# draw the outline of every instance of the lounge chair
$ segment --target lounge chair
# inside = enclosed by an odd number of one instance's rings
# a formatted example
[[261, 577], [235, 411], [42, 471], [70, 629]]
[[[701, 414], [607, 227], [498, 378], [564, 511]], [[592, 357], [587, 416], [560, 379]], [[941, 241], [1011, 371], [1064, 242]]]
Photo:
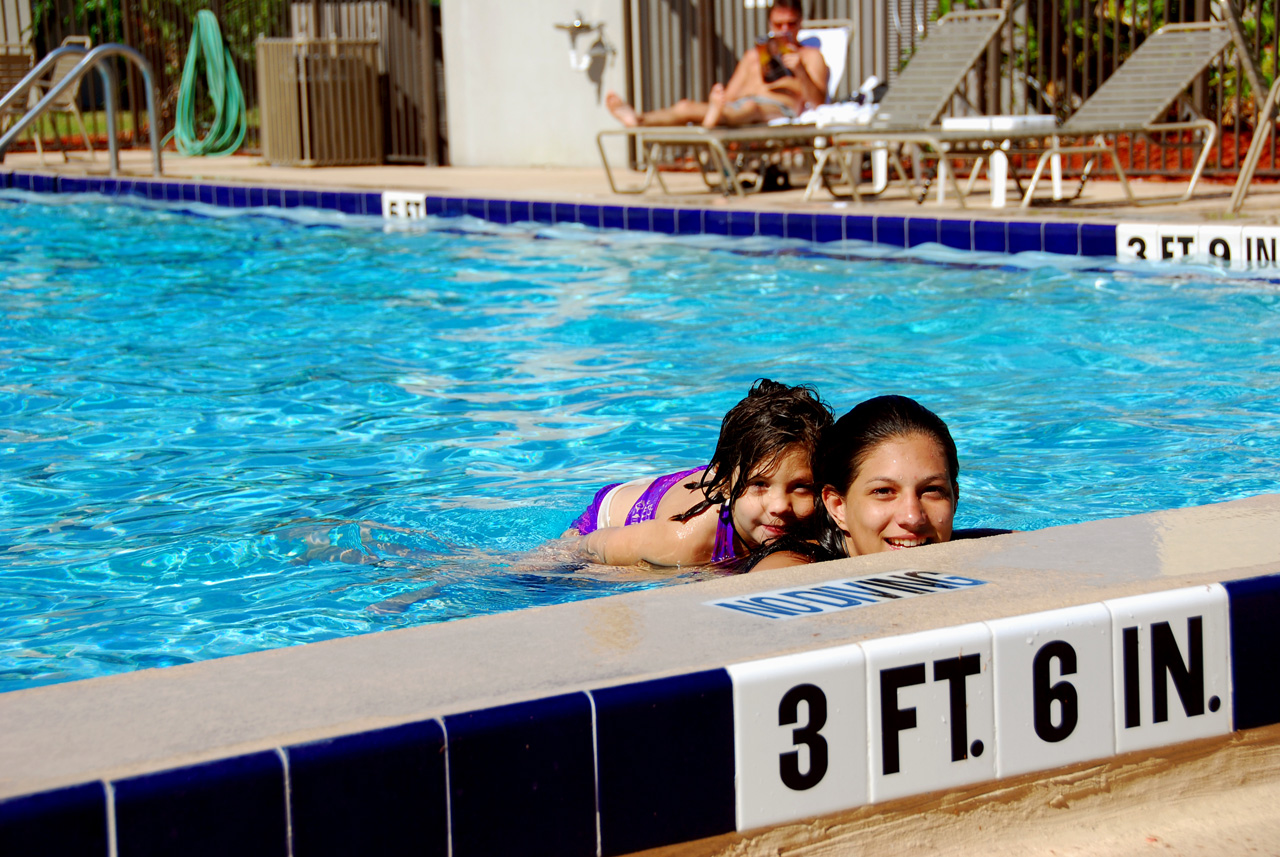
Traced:
[[[816, 131], [815, 125], [763, 125], [708, 129], [700, 126], [686, 125], [607, 129], [597, 134], [597, 144], [611, 189], [616, 193], [643, 193], [656, 181], [664, 193], [671, 193], [662, 176], [660, 151], [665, 147], [676, 146], [702, 151], [699, 161], [703, 177], [709, 187], [730, 194], [740, 195], [762, 189], [764, 182], [764, 169], [757, 169], [755, 181], [743, 182], [740, 177], [743, 167], [742, 151], [748, 151], [757, 159], [796, 146], [812, 146]], [[828, 99], [834, 96], [844, 76], [854, 23], [844, 19], [810, 21], [798, 34], [799, 42], [818, 46], [829, 69]], [[626, 187], [616, 184], [606, 149], [606, 140], [613, 138], [633, 139], [647, 169], [640, 184]], [[741, 150], [731, 154], [730, 147]]]
[[[1107, 155], [1130, 203], [1135, 205], [1183, 201], [1191, 197], [1217, 135], [1216, 123], [1200, 116], [1187, 120], [1167, 121], [1168, 109], [1232, 40], [1225, 21], [1165, 25], [1150, 36], [1060, 127], [979, 131], [947, 130], [939, 126], [925, 126], [914, 131], [871, 128], [832, 135], [831, 148], [843, 158], [878, 145], [913, 145], [939, 161], [941, 173], [946, 173], [963, 206], [966, 194], [958, 185], [946, 164], [949, 158], [975, 156], [973, 152], [1007, 144], [1009, 151], [1038, 155], [1037, 162], [1020, 204], [1024, 209], [1032, 203], [1038, 181], [1053, 157], [1065, 154]], [[1152, 134], [1187, 131], [1202, 133], [1203, 142], [1186, 190], [1180, 195], [1139, 200], [1134, 195], [1110, 139], [1120, 134]], [[1061, 145], [1062, 139], [1088, 141], [1071, 145]], [[1029, 142], [1042, 143], [1048, 137], [1049, 146], [1028, 147]], [[1087, 180], [1090, 170], [1087, 166], [1083, 178]]]
[[[872, 120], [865, 125], [846, 129], [827, 127], [829, 145], [817, 150], [814, 169], [804, 198], [809, 199], [817, 188], [825, 185], [835, 194], [828, 181], [828, 164], [835, 158], [840, 167], [839, 173], [855, 199], [861, 199], [858, 186], [861, 170], [861, 155], [891, 139], [935, 126], [974, 65], [1005, 22], [1006, 14], [1004, 8], [953, 11], [939, 19], [889, 88]], [[890, 158], [900, 183], [910, 185], [897, 152], [890, 150]], [[851, 141], [864, 142], [863, 131], [875, 138], [867, 145], [854, 145]], [[845, 146], [833, 145], [836, 139], [845, 139]], [[836, 137], [843, 131], [856, 136]]]
[[[76, 120], [91, 161], [95, 159], [95, 153], [82, 115], [79, 109], [80, 84], [78, 82], [66, 90], [46, 108], [54, 134], [58, 136], [56, 120], [52, 114], [56, 113], [69, 114]], [[84, 56], [75, 54], [69, 54], [58, 59], [48, 77], [32, 85], [30, 100], [32, 106], [73, 70]], [[89, 49], [93, 44], [88, 36], [66, 36], [60, 46], [77, 45]], [[41, 164], [46, 164], [38, 126], [31, 126], [32, 134]], [[68, 160], [66, 148], [62, 148], [64, 161]]]

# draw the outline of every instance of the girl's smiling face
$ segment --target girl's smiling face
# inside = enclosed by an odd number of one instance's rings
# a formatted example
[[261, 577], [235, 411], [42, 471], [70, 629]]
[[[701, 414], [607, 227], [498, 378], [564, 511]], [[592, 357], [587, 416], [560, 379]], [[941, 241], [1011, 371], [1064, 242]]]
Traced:
[[927, 433], [914, 433], [890, 438], [874, 447], [862, 462], [848, 491], [842, 495], [831, 485], [823, 490], [823, 500], [832, 519], [845, 534], [849, 555], [854, 556], [948, 541], [951, 536], [957, 497], [945, 454], [939, 443]]
[[795, 445], [788, 448], [772, 462], [747, 476], [745, 489], [733, 505], [732, 518], [735, 532], [749, 549], [777, 538], [811, 516], [816, 510], [817, 495], [812, 470], [810, 451], [801, 446]]

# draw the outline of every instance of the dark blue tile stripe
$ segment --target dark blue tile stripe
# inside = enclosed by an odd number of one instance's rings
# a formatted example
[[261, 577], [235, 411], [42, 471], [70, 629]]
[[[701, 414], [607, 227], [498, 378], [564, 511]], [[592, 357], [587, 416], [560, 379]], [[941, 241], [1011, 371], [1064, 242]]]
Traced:
[[0, 802], [0, 853], [9, 857], [30, 857], [61, 854], [106, 857], [109, 852], [106, 792], [103, 785], [97, 782], [16, 798]]
[[[799, 239], [821, 243], [855, 240], [906, 248], [932, 242], [963, 250], [1014, 253], [1032, 251], [1069, 255], [1115, 257], [1115, 225], [882, 215], [851, 215], [802, 212], [762, 212], [718, 208], [702, 209], [468, 198], [426, 195], [426, 214], [445, 217], [471, 216], [500, 224], [530, 222], [547, 224], [574, 223], [599, 228], [655, 232], [665, 234], [710, 234], [739, 237], [762, 236]], [[44, 193], [94, 193], [168, 201], [188, 201], [237, 208], [284, 207], [311, 207], [351, 214], [379, 216], [382, 212], [382, 193], [215, 185], [167, 180], [62, 177], [0, 171], [0, 187]]]
[[1024, 252], [1039, 252], [1044, 249], [1043, 240], [1043, 224], [1036, 222], [1009, 222], [1007, 226], [1008, 253], [1013, 254]]
[[1080, 230], [1080, 255], [1091, 256], [1114, 257], [1116, 253], [1116, 226], [1109, 224], [1082, 224]]
[[814, 241], [821, 243], [825, 243], [842, 241], [845, 237], [844, 218], [838, 215], [817, 214], [814, 220]]
[[1079, 224], [1046, 222], [1043, 230], [1044, 251], [1064, 255], [1081, 255], [1080, 244], [1080, 233]]
[[603, 206], [601, 210], [601, 224], [604, 229], [617, 229], [619, 230], [627, 228], [627, 212], [625, 208], [621, 206]]
[[735, 824], [735, 777], [732, 685], [727, 671], [720, 669], [591, 691], [596, 710], [597, 761], [602, 855], [619, 855], [733, 831]]
[[702, 231], [707, 234], [722, 235], [728, 236], [729, 232], [729, 212], [721, 209], [706, 210], [703, 214], [703, 221]]
[[885, 244], [898, 247], [906, 247], [906, 218], [898, 216], [876, 216], [874, 226], [875, 242], [879, 244]]
[[452, 855], [462, 857], [517, 853], [553, 857], [594, 857], [597, 851], [594, 748], [591, 703], [586, 693], [576, 693], [445, 717], [448, 746]]
[[448, 850], [448, 827], [444, 757], [444, 733], [438, 721], [427, 721], [288, 747], [290, 815], [294, 854], [298, 857], [342, 857], [355, 854], [420, 854], [426, 857], [444, 857]]
[[1276, 667], [1280, 662], [1280, 633], [1277, 629], [1277, 619], [1280, 615], [1280, 574], [1223, 583], [1229, 597], [1232, 684], [1233, 692], [1233, 728], [1239, 730], [1280, 723], [1280, 684], [1275, 677]]
[[784, 218], [785, 238], [813, 241], [816, 222], [814, 214], [801, 212], [786, 212]]
[[221, 857], [232, 853], [245, 857], [285, 857], [288, 853], [287, 817], [285, 810], [285, 780], [283, 760], [274, 752], [262, 752], [118, 781], [114, 784], [117, 847], [120, 857], [160, 857], [179, 853], [191, 857]]
[[[445, 854], [450, 830], [455, 855], [498, 853], [595, 854], [597, 807], [602, 854], [614, 855], [720, 834], [734, 829], [735, 775], [731, 678], [718, 669], [501, 706], [429, 720], [113, 781], [117, 853], [122, 857], [168, 854], [284, 855], [290, 847], [285, 818], [292, 818], [292, 852], [299, 857], [365, 853]], [[1280, 574], [1223, 582], [1229, 601], [1233, 729], [1242, 730], [1280, 723], [1280, 685], [1273, 676], [1280, 659]], [[106, 786], [95, 782], [0, 800], [0, 855], [110, 853]]]

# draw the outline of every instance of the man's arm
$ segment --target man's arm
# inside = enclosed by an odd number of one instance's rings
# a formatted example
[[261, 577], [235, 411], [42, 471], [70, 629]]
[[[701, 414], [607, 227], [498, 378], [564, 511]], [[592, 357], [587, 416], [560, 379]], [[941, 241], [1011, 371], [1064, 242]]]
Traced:
[[800, 51], [782, 55], [781, 61], [792, 73], [801, 90], [800, 95], [807, 105], [814, 106], [826, 103], [829, 80], [829, 70], [820, 51], [815, 48], [805, 48]]

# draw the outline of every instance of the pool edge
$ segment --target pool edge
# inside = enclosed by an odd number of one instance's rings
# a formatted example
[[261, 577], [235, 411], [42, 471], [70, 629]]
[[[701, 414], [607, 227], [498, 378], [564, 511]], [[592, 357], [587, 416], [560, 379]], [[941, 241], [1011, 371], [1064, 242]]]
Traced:
[[[206, 752], [185, 751], [169, 761], [101, 767], [47, 789], [0, 783], [0, 845], [29, 830], [101, 841], [151, 842], [155, 816], [177, 814], [195, 831], [230, 812], [244, 819], [255, 846], [240, 853], [279, 853], [280, 836], [310, 836], [336, 853], [353, 825], [372, 824], [384, 807], [411, 797], [431, 809], [433, 843], [469, 843], [477, 851], [519, 843], [500, 840], [467, 795], [488, 781], [526, 784], [515, 836], [560, 835], [560, 853], [595, 853], [598, 813], [601, 853], [616, 854], [764, 826], [739, 801], [778, 765], [775, 749], [757, 747], [755, 763], [732, 757], [743, 749], [738, 713], [760, 709], [741, 702], [742, 688], [769, 689], [766, 681], [733, 674], [752, 664], [794, 687], [823, 684], [816, 676], [853, 645], [872, 658], [884, 658], [884, 647], [942, 652], [963, 639], [1010, 639], [1001, 625], [1056, 610], [1045, 632], [1066, 639], [1105, 612], [1119, 632], [1109, 644], [1117, 675], [1129, 668], [1129, 646], [1165, 647], [1164, 721], [1151, 720], [1160, 694], [1136, 697], [1136, 730], [1127, 739], [1118, 725], [1110, 754], [1165, 746], [1280, 723], [1280, 697], [1266, 676], [1280, 649], [1273, 618], [1280, 603], [1280, 557], [1260, 540], [1280, 522], [1280, 494], [1221, 504], [1076, 525], [910, 553], [743, 576], [496, 617], [488, 617], [0, 695], [0, 717], [55, 741], [67, 728], [102, 728], [89, 722], [112, 705], [143, 715], [146, 707], [172, 708], [199, 722], [174, 727], [208, 742]], [[858, 605], [779, 622], [715, 611], [712, 601], [790, 586], [793, 606], [854, 570], [884, 578], [909, 567], [985, 579], [983, 587], [929, 589], [927, 597], [879, 602], [867, 613]], [[297, 726], [305, 712], [280, 711], [280, 741], [236, 738], [233, 719], [268, 700], [229, 700], [221, 707], [183, 697], [197, 677], [205, 695], [246, 689], [246, 669], [263, 672], [260, 687], [311, 681], [303, 688], [384, 696], [325, 728]], [[488, 695], [433, 701], [417, 662], [441, 642], [453, 651], [552, 663], [551, 677], [542, 682], [515, 662], [521, 690], [506, 693], [453, 676], [437, 676], [442, 685], [490, 688]], [[997, 727], [984, 752], [945, 765], [1000, 759], [1003, 737]], [[1131, 716], [1123, 678], [1115, 676], [1114, 721]], [[1131, 736], [1174, 719], [1181, 728], [1135, 744]], [[1206, 698], [1199, 712], [1184, 686], [1198, 671]], [[78, 714], [70, 701], [86, 692], [100, 694], [97, 703]], [[1203, 634], [1199, 669], [1186, 634]], [[804, 729], [813, 709], [800, 706], [792, 729]], [[556, 767], [559, 787], [533, 795]], [[992, 717], [1001, 683], [999, 663], [993, 668]], [[42, 708], [51, 716], [33, 724], [20, 714]], [[929, 780], [908, 795], [932, 793], [939, 783]], [[810, 816], [852, 807], [821, 804]], [[402, 844], [421, 830], [394, 830]], [[817, 732], [836, 741], [835, 721]], [[763, 759], [766, 775], [745, 774]], [[977, 768], [978, 777], [950, 787], [991, 780]], [[667, 659], [644, 657], [648, 645]], [[649, 640], [660, 631], [677, 639]]]

